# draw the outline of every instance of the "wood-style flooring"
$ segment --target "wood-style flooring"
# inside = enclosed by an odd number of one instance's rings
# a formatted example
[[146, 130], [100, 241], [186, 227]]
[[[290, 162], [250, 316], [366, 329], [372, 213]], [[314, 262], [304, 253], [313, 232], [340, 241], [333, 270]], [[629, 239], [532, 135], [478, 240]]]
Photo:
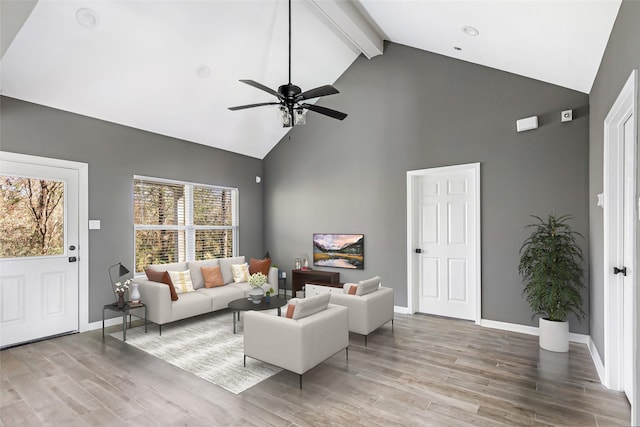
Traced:
[[394, 331], [389, 324], [369, 336], [367, 348], [362, 336], [351, 334], [348, 363], [343, 351], [305, 374], [301, 391], [297, 375], [283, 371], [237, 396], [109, 336], [103, 342], [101, 330], [61, 337], [0, 351], [0, 418], [2, 426], [116, 426], [120, 425], [159, 426], [322, 426], [326, 425], [353, 426], [465, 426], [519, 426], [608, 426], [629, 425], [630, 407], [623, 394], [607, 390], [601, 385], [586, 346], [572, 343], [568, 354], [559, 354], [538, 350], [537, 337], [479, 327], [469, 322], [422, 315], [396, 315]]

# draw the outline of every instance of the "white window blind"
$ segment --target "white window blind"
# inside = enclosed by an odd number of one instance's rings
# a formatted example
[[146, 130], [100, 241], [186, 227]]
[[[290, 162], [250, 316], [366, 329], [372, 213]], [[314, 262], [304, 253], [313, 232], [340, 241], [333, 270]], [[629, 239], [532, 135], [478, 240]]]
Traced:
[[135, 242], [135, 272], [143, 272], [148, 265], [199, 260], [235, 256], [237, 252], [238, 218], [237, 211], [238, 189], [144, 177], [135, 176], [133, 193]]

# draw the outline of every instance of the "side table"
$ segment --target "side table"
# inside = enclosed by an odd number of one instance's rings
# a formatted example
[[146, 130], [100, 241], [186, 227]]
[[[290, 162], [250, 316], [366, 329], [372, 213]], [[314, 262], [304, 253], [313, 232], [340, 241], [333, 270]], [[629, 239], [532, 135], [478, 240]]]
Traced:
[[[126, 316], [129, 315], [129, 327], [131, 327], [131, 311], [141, 308], [144, 308], [144, 315], [145, 333], [147, 333], [147, 306], [143, 303], [138, 303], [132, 306], [130, 302], [127, 302], [122, 308], [118, 308], [117, 303], [108, 304], [103, 306], [102, 321], [102, 335], [104, 341], [105, 315], [105, 310], [108, 310], [122, 313], [123, 321], [123, 341], [126, 341]], [[133, 314], [137, 317], [140, 318], [140, 316]]]
[[[280, 292], [282, 289], [285, 299], [287, 298], [287, 294], [286, 283], [287, 281], [286, 277], [279, 277], [278, 280], [278, 293], [280, 296]], [[282, 286], [279, 285], [282, 284]]]

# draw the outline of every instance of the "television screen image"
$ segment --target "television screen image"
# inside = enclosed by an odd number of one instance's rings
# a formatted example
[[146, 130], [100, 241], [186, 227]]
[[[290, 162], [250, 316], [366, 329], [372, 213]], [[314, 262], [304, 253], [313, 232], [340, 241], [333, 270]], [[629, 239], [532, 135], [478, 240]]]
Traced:
[[364, 269], [364, 234], [327, 234], [313, 233], [313, 262], [314, 266], [347, 268], [352, 269]]

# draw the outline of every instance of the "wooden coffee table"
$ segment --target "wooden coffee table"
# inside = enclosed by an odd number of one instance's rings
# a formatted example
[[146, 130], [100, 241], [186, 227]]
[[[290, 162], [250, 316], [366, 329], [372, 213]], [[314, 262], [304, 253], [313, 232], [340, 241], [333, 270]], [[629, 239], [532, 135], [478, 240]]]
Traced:
[[242, 298], [231, 301], [228, 305], [228, 308], [232, 310], [233, 320], [233, 333], [236, 334], [236, 312], [237, 314], [237, 320], [240, 321], [240, 311], [249, 311], [253, 310], [258, 311], [273, 309], [277, 308], [279, 317], [281, 314], [281, 307], [287, 304], [287, 299], [277, 296], [271, 296], [269, 304], [266, 302], [266, 298], [264, 296], [259, 304], [254, 304], [249, 298]]

